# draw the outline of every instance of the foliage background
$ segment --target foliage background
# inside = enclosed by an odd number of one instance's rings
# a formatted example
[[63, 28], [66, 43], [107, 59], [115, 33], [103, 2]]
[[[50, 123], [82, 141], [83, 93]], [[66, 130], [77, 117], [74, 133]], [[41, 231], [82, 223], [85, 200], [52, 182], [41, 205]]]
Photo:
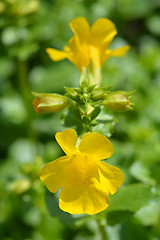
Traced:
[[[131, 49], [123, 59], [111, 58], [104, 64], [102, 86], [112, 85], [112, 90], [136, 90], [133, 100], [135, 104], [135, 110], [130, 112], [113, 114], [118, 121], [115, 125], [111, 124], [104, 129], [99, 125], [99, 130], [108, 136], [112, 131], [113, 135], [110, 139], [114, 147], [114, 154], [108, 162], [122, 169], [126, 177], [125, 183], [111, 199], [110, 207], [104, 212], [104, 217], [108, 224], [106, 228], [109, 240], [124, 240], [129, 239], [160, 240], [160, 107], [160, 0], [154, 0], [58, 0], [0, 0], [0, 137], [0, 153], [1, 157], [0, 166], [0, 239], [7, 240], [54, 240], [101, 239], [99, 231], [94, 216], [71, 216], [60, 211], [57, 206], [57, 198], [53, 194], [45, 193], [45, 186], [39, 181], [39, 171], [46, 163], [55, 159], [63, 154], [54, 139], [54, 134], [64, 129], [60, 121], [61, 113], [42, 116], [37, 116], [32, 108], [32, 100], [31, 91], [42, 92], [54, 92], [63, 94], [65, 86], [69, 87], [78, 86], [79, 72], [72, 64], [67, 61], [55, 63], [50, 60], [45, 51], [46, 47], [54, 47], [60, 49], [65, 45], [72, 34], [68, 24], [74, 17], [85, 16], [91, 24], [99, 17], [106, 17], [111, 19], [115, 24], [118, 30], [118, 34], [111, 47], [118, 47], [130, 43]], [[49, 210], [45, 205], [45, 195]]]

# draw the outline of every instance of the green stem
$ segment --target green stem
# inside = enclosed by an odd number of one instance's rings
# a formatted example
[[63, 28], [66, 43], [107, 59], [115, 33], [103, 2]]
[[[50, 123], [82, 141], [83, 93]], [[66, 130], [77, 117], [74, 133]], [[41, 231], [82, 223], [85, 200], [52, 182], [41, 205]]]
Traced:
[[32, 108], [31, 101], [31, 97], [30, 90], [28, 84], [28, 71], [27, 62], [18, 59], [18, 74], [19, 84], [20, 90], [22, 97], [27, 113], [27, 130], [28, 134], [32, 140], [36, 138], [35, 132], [32, 127], [32, 111], [31, 106]]
[[94, 66], [96, 65], [92, 62], [94, 61], [90, 61], [89, 68], [88, 66], [89, 76], [90, 76], [89, 79], [89, 84], [91, 85], [95, 85], [96, 83], [97, 87], [99, 87], [101, 80], [101, 67]]
[[103, 221], [104, 220], [100, 220], [98, 219], [96, 220], [100, 231], [101, 237], [102, 240], [108, 240], [108, 238], [107, 233], [105, 229], [105, 225]]

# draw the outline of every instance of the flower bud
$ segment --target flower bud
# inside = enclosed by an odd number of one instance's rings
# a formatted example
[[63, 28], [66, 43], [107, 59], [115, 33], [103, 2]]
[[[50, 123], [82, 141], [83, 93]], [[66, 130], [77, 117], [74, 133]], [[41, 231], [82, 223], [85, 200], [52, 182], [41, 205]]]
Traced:
[[131, 110], [134, 108], [132, 107], [134, 104], [130, 102], [130, 100], [131, 96], [136, 92], [134, 91], [116, 91], [114, 92], [113, 92], [107, 95], [108, 96], [104, 99], [103, 104], [107, 109], [115, 111], [124, 111]]
[[94, 110], [94, 108], [88, 103], [85, 104], [80, 106], [79, 108], [81, 117], [83, 118], [84, 117], [88, 117], [86, 118], [91, 117], [92, 113]]
[[66, 97], [70, 99], [71, 100], [77, 102], [75, 101], [79, 100], [79, 89], [75, 88], [72, 88], [64, 87], [66, 93]]
[[99, 100], [101, 100], [105, 98], [109, 92], [109, 90], [111, 87], [112, 86], [108, 86], [109, 87], [95, 88], [92, 90], [92, 99], [96, 101]]
[[31, 188], [31, 183], [29, 179], [18, 179], [20, 180], [16, 180], [9, 185], [10, 191], [14, 192], [16, 194], [21, 194], [25, 192], [29, 189]]
[[56, 112], [61, 110], [65, 108], [68, 104], [68, 103], [67, 99], [63, 96], [58, 94], [52, 94], [38, 93], [32, 92], [33, 96], [35, 96], [34, 100], [33, 101], [33, 107], [36, 112], [41, 114], [46, 113]]

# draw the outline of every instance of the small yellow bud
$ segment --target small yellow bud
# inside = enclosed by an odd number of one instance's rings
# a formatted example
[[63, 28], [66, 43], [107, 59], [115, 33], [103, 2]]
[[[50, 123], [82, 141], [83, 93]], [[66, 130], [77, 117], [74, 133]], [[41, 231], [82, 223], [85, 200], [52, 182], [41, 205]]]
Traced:
[[4, 3], [0, 1], [0, 14], [4, 13], [4, 12], [6, 8], [5, 4]]
[[132, 107], [134, 104], [130, 102], [130, 100], [131, 96], [136, 92], [134, 91], [117, 91], [113, 92], [107, 95], [108, 96], [104, 99], [103, 104], [107, 109], [115, 111], [125, 111], [134, 109]]
[[16, 180], [9, 186], [11, 191], [15, 193], [16, 194], [21, 194], [25, 192], [29, 189], [31, 188], [31, 183], [29, 179], [19, 179], [21, 180]]
[[58, 94], [50, 94], [38, 93], [32, 92], [32, 93], [35, 97], [33, 101], [33, 107], [36, 112], [41, 114], [46, 113], [56, 112], [61, 110], [65, 108], [68, 104], [68, 103], [67, 99], [63, 96]]

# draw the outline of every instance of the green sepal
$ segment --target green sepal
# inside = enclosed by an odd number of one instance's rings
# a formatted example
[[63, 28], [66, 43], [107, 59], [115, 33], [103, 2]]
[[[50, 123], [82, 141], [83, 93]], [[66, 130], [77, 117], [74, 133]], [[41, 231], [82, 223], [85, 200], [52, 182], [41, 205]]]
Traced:
[[134, 104], [130, 102], [130, 99], [135, 92], [136, 91], [116, 91], [109, 93], [105, 98], [102, 103], [106, 108], [113, 111], [117, 111], [121, 112], [123, 111], [132, 110], [134, 105]]
[[65, 96], [59, 94], [49, 93], [40, 93], [32, 92], [32, 95], [35, 97], [33, 101], [33, 107], [36, 112], [42, 114], [50, 113], [59, 111], [64, 109], [68, 105], [68, 101]]
[[107, 86], [109, 87], [97, 88], [93, 89], [92, 94], [92, 99], [95, 101], [99, 100], [103, 100], [107, 95], [107, 94], [111, 92], [109, 91], [111, 87], [112, 86]]

